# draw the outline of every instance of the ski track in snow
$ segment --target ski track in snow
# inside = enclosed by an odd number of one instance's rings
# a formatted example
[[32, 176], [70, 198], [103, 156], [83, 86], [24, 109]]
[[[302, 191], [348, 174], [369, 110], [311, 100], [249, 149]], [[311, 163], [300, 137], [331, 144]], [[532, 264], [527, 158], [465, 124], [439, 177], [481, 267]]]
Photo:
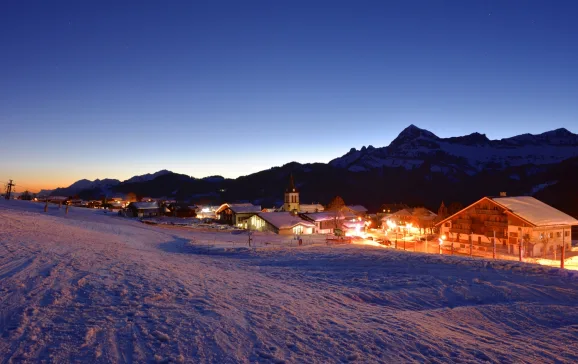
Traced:
[[51, 205], [49, 213], [42, 213], [43, 205], [17, 201], [0, 201], [0, 362], [82, 362], [307, 363], [357, 362], [370, 363], [419, 362], [443, 363], [520, 362], [531, 363], [578, 362], [578, 273], [522, 263], [417, 254], [359, 246], [318, 246], [207, 250], [196, 248], [188, 242], [195, 239], [228, 240], [237, 238], [228, 233], [201, 233], [185, 229], [156, 227], [86, 209], [70, 209], [69, 215]]

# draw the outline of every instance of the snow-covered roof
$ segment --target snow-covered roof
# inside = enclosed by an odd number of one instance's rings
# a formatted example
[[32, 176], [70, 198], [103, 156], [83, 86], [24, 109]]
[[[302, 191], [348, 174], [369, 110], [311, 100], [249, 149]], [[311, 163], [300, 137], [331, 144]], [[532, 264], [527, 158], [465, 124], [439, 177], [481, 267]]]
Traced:
[[293, 215], [289, 212], [262, 212], [257, 215], [272, 225], [279, 229], [284, 229], [291, 228], [298, 225], [310, 227], [314, 227], [316, 225], [308, 221], [304, 220], [298, 216]]
[[235, 213], [257, 213], [261, 212], [262, 209], [260, 205], [254, 205], [250, 203], [236, 203], [234, 204], [230, 203], [226, 203], [222, 205], [214, 212], [219, 213], [227, 208], [229, 208]]
[[149, 209], [158, 209], [159, 207], [158, 203], [156, 202], [133, 202], [128, 205], [140, 210]]
[[[313, 221], [325, 221], [334, 220], [336, 217], [336, 212], [334, 211], [323, 211], [325, 212], [310, 213], [304, 214], [304, 216]], [[352, 213], [347, 211], [343, 211], [338, 213], [337, 214], [339, 220], [344, 219], [353, 219], [357, 217]]]
[[300, 212], [304, 213], [319, 212], [324, 211], [324, 206], [320, 204], [300, 204], [299, 207]]
[[578, 225], [578, 220], [560, 211], [545, 203], [530, 196], [520, 196], [518, 197], [504, 197], [492, 198], [493, 201], [508, 209], [512, 213], [537, 226], [568, 225]]
[[360, 205], [348, 205], [347, 208], [348, 208], [359, 213], [364, 213], [368, 211], [364, 206]]
[[[385, 218], [383, 218], [387, 220], [391, 217], [402, 217], [413, 216], [414, 212], [415, 212], [416, 208], [405, 208], [390, 214]], [[437, 214], [429, 210], [424, 208], [424, 210], [429, 214], [426, 216], [421, 216], [422, 219], [427, 220], [432, 220], [436, 218]]]
[[261, 212], [262, 209], [260, 205], [254, 205], [249, 203], [245, 203], [243, 204], [228, 204], [229, 207], [233, 212], [238, 213], [256, 213]]

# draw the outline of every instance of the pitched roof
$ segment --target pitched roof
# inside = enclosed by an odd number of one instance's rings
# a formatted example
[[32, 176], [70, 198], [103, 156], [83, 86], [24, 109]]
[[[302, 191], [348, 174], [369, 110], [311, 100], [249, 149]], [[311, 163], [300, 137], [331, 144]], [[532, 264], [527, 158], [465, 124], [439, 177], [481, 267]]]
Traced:
[[308, 221], [304, 220], [298, 216], [293, 215], [289, 212], [262, 212], [257, 215], [275, 227], [279, 229], [284, 229], [291, 228], [295, 226], [300, 225], [309, 227], [313, 227], [316, 225]]
[[222, 205], [215, 211], [215, 213], [219, 213], [227, 208], [229, 208], [235, 213], [257, 213], [262, 211], [260, 210], [262, 210], [260, 205], [254, 205], [250, 203], [236, 203], [234, 204], [230, 203], [226, 203]]
[[300, 204], [299, 206], [299, 210], [304, 213], [320, 212], [324, 211], [324, 206], [320, 204]]
[[367, 212], [368, 210], [364, 206], [360, 205], [349, 205], [346, 207], [357, 212]]
[[[309, 213], [303, 214], [303, 216], [310, 220], [318, 222], [319, 221], [325, 221], [334, 220], [336, 217], [336, 211], [323, 211], [325, 212]], [[339, 212], [337, 216], [339, 220], [348, 219], [355, 219], [356, 217], [354, 214], [348, 211], [342, 211], [344, 212]]]
[[229, 207], [233, 212], [238, 213], [257, 213], [261, 211], [262, 209], [260, 205], [255, 205], [248, 203], [244, 203], [242, 204], [229, 204]]
[[455, 216], [470, 208], [481, 201], [488, 200], [500, 206], [510, 213], [535, 226], [549, 226], [572, 225], [578, 225], [578, 220], [560, 211], [549, 205], [530, 196], [520, 196], [518, 197], [484, 197], [450, 216], [442, 220], [435, 225], [438, 226], [453, 218]]
[[512, 213], [537, 226], [568, 225], [578, 225], [578, 220], [531, 196], [520, 196], [518, 197], [504, 197], [492, 198], [490, 199], [507, 209]]
[[156, 202], [133, 202], [129, 204], [129, 208], [131, 206], [137, 209], [158, 209], [159, 207], [158, 203]]

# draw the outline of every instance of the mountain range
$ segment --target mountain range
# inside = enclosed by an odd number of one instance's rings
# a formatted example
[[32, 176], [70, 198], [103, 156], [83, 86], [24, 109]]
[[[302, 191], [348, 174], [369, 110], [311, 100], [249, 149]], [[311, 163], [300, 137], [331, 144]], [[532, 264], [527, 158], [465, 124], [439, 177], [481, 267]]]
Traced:
[[142, 176], [136, 176], [123, 182], [109, 179], [91, 181], [81, 180], [66, 188], [53, 190], [52, 195], [79, 195], [83, 198], [97, 198], [107, 195], [132, 193], [143, 196], [188, 200], [199, 203], [252, 202], [267, 206], [280, 206], [290, 173], [301, 192], [301, 201], [305, 203], [316, 202], [325, 203], [338, 194], [349, 204], [362, 204], [372, 210], [377, 210], [384, 203], [403, 202], [412, 205], [421, 205], [436, 210], [441, 201], [468, 204], [486, 195], [496, 195], [504, 191], [511, 195], [533, 195], [568, 213], [578, 216], [578, 192], [574, 185], [578, 178], [578, 135], [562, 128], [536, 135], [526, 134], [498, 140], [491, 140], [479, 133], [443, 139], [426, 130], [410, 124], [388, 146], [353, 148], [346, 154], [327, 163], [300, 164], [295, 162], [234, 179], [215, 176], [199, 179], [165, 170]]

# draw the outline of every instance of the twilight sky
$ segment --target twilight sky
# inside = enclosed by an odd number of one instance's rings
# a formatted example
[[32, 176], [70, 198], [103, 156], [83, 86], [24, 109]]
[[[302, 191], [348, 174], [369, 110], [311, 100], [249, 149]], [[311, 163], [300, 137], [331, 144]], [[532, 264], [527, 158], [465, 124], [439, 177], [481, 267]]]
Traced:
[[32, 189], [66, 186], [81, 178], [124, 178], [164, 169], [199, 177], [217, 174], [232, 178], [290, 162], [326, 162], [362, 145], [385, 146], [411, 123], [445, 137], [480, 132], [493, 139], [524, 133], [537, 133], [561, 127], [578, 132], [578, 4], [574, 1], [416, 1], [214, 1], [4, 1], [0, 6], [0, 182], [12, 177], [18, 185]]

